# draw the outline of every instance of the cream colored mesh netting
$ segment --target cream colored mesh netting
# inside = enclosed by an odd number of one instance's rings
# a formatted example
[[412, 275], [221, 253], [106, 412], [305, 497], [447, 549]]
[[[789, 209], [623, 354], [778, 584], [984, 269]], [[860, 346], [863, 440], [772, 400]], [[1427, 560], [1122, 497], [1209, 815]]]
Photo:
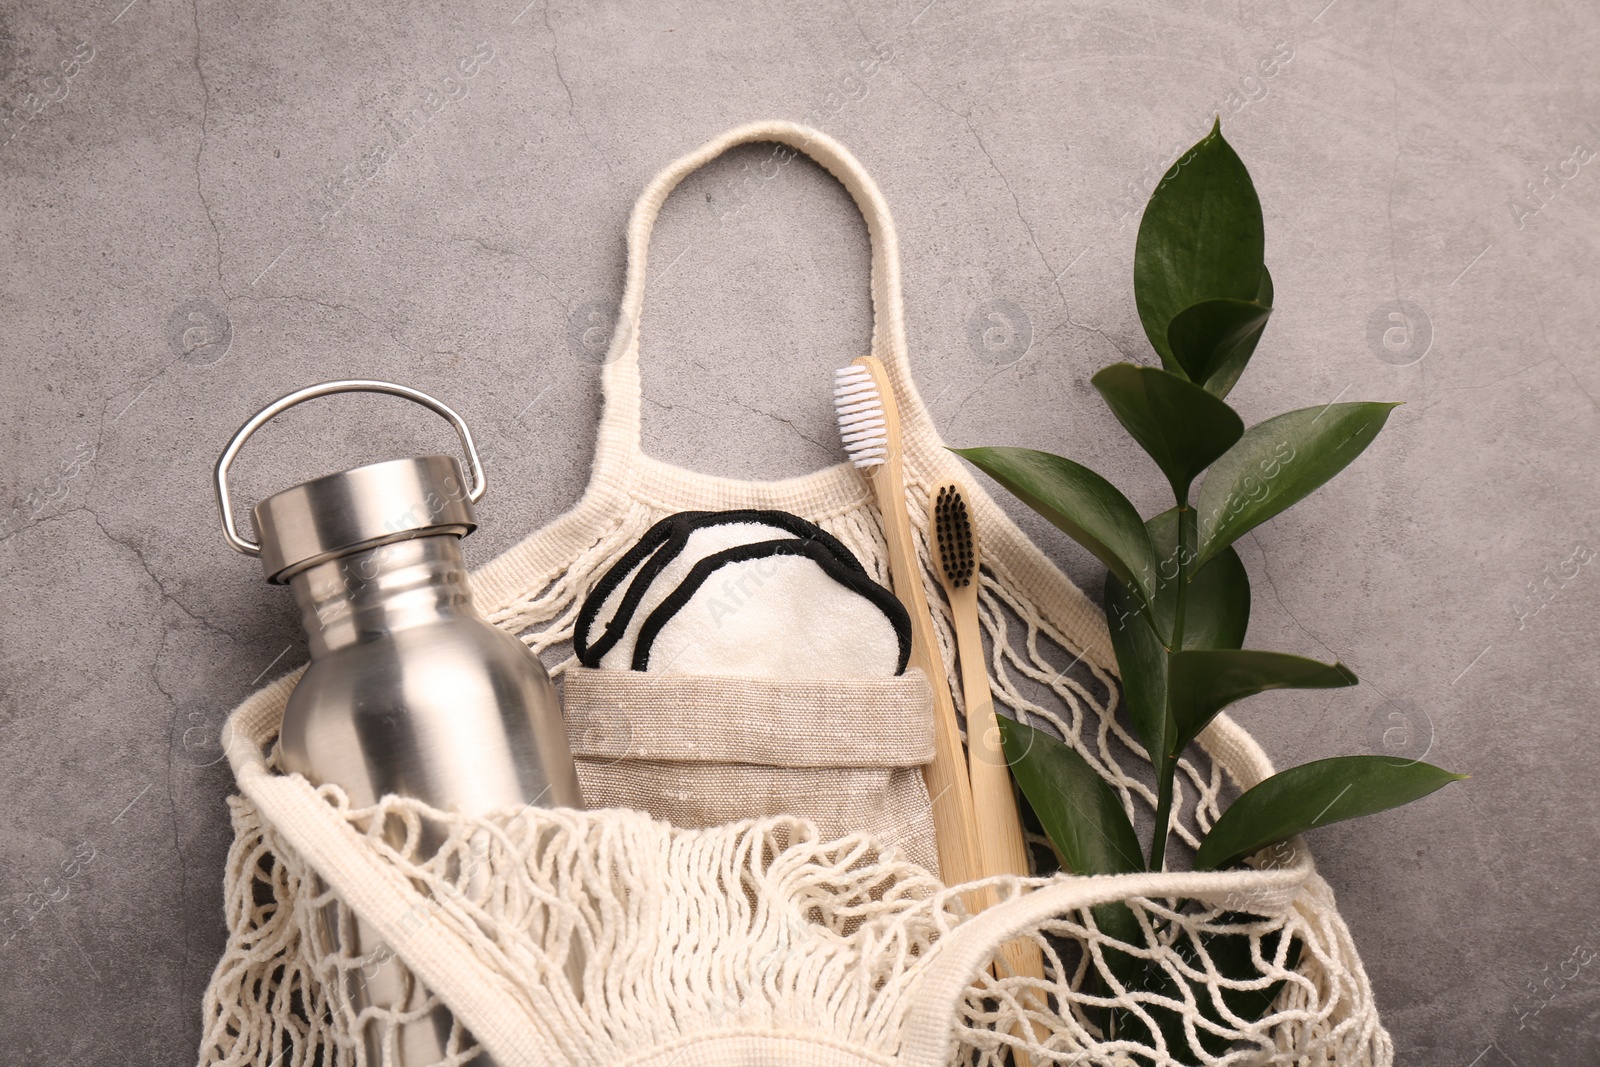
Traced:
[[[999, 1065], [1019, 1046], [1033, 1064], [1389, 1065], [1393, 1057], [1353, 947], [1328, 890], [1297, 845], [1271, 856], [1276, 872], [1211, 875], [1209, 898], [1170, 883], [1190, 903], [1179, 910], [1161, 880], [1196, 876], [1147, 875], [1127, 901], [1145, 934], [1143, 944], [1118, 943], [1099, 930], [1093, 909], [1072, 901], [1022, 932], [1041, 944], [1047, 964], [1044, 982], [985, 971], [1000, 936], [991, 937], [968, 966], [939, 948], [972, 919], [938, 879], [863, 836], [821, 842], [808, 822], [780, 818], [701, 830], [674, 829], [636, 812], [527, 810], [491, 820], [464, 819], [391, 797], [374, 809], [349, 810], [336, 788], [317, 791], [325, 818], [354, 828], [368, 860], [402, 873], [413, 897], [392, 944], [356, 954], [326, 942], [315, 917], [348, 912], [251, 798], [231, 799], [236, 837], [225, 878], [229, 943], [206, 996], [201, 1064], [301, 1066], [393, 1063], [395, 1023], [426, 1017], [439, 1002], [419, 986], [403, 1013], [364, 1007], [347, 996], [351, 977], [404, 969], [412, 933], [427, 927], [446, 932], [500, 983], [493, 993], [524, 1010], [555, 1063], [613, 1065], [681, 1046], [686, 1067], [699, 1043], [720, 1034], [795, 1034], [874, 1063]], [[1091, 653], [1056, 630], [1002, 570], [984, 573], [982, 606], [997, 700], [1014, 714], [1067, 738], [1120, 790], [1131, 814], [1148, 824], [1153, 803], [1137, 742], [1114, 720], [1116, 686]], [[665, 510], [639, 499], [554, 580], [490, 614], [561, 670], [581, 594]], [[1184, 766], [1178, 835], [1192, 846], [1214, 817], [1230, 770], [1259, 776], [1259, 750], [1225, 721]], [[242, 781], [273, 780], [272, 737], [292, 677], [247, 703], [231, 720], [230, 754]], [[876, 515], [863, 506], [815, 518], [885, 578]], [[1161, 993], [1128, 993], [1105, 962], [1116, 949], [1150, 962], [1172, 980]], [[960, 969], [943, 1026], [953, 1040], [917, 1039], [918, 1012], [938, 997], [940, 967]], [[1172, 1018], [1196, 1050], [1164, 1048], [1164, 1038], [1110, 1040], [1104, 1029], [1113, 1008], [1158, 1035]], [[1283, 987], [1266, 1018], [1249, 1024], [1229, 1011], [1230, 998], [1279, 982]], [[1092, 880], [1055, 877], [995, 880], [1008, 907], [1046, 886], [1058, 892]], [[498, 1035], [469, 1035], [456, 1023], [446, 1064], [469, 1062]], [[1244, 953], [1260, 974], [1240, 978], [1210, 950], [1220, 943]], [[950, 657], [949, 619], [941, 619], [946, 659]]]
[[[1261, 870], [1075, 878], [1042, 864], [1038, 879], [995, 879], [1002, 901], [973, 916], [929, 873], [860, 835], [822, 842], [812, 823], [782, 818], [680, 830], [625, 809], [509, 812], [499, 819], [460, 819], [392, 798], [365, 812], [345, 809], [337, 792], [277, 773], [270, 751], [294, 675], [257, 693], [230, 716], [226, 747], [243, 795], [231, 801], [236, 835], [225, 882], [229, 940], [205, 999], [201, 1064], [320, 1067], [394, 1063], [397, 1023], [433, 1018], [442, 1001], [454, 1015], [446, 1064], [491, 1056], [499, 1067], [922, 1067], [1064, 1064], [1390, 1067], [1394, 1058], [1357, 955], [1328, 890], [1297, 843], [1277, 852]], [[776, 120], [733, 129], [669, 165], [643, 191], [629, 219], [627, 272], [621, 310], [602, 374], [605, 398], [591, 484], [575, 508], [474, 574], [480, 608], [562, 672], [583, 593], [651, 524], [675, 510], [777, 507], [819, 523], [851, 548], [880, 581], [887, 579], [879, 520], [855, 471], [838, 467], [782, 482], [742, 482], [687, 472], [642, 455], [638, 342], [650, 230], [664, 200], [685, 176], [736, 144], [775, 141], [814, 158], [841, 182], [861, 209], [872, 248], [873, 354], [884, 362], [901, 418], [912, 526], [925, 530], [928, 486], [969, 475], [945, 449], [910, 379], [896, 231], [881, 192], [846, 148], [818, 130]], [[977, 486], [969, 484], [973, 521], [983, 532], [982, 611], [997, 702], [1017, 717], [1064, 737], [1113, 785], [1138, 826], [1149, 827], [1154, 801], [1138, 742], [1119, 726], [1104, 619]], [[1183, 763], [1175, 830], [1183, 853], [1213, 821], [1227, 790], [1248, 788], [1272, 772], [1264, 752], [1223, 714]], [[987, 973], [998, 945], [1017, 935], [1037, 940], [1048, 962], [1044, 981]], [[390, 981], [400, 964], [400, 985], [421, 978], [402, 1010], [375, 1011], [349, 996], [350, 975]], [[342, 924], [352, 910], [387, 943], [336, 949], [317, 931], [319, 914]], [[1233, 1009], [1280, 982], [1270, 1011], [1253, 1024]], [[1135, 965], [1159, 977], [1134, 993], [1117, 978]], [[1106, 915], [1134, 921], [1124, 942], [1103, 932]], [[936, 619], [947, 673], [953, 674], [949, 620]], [[929, 603], [942, 604], [922, 545]]]

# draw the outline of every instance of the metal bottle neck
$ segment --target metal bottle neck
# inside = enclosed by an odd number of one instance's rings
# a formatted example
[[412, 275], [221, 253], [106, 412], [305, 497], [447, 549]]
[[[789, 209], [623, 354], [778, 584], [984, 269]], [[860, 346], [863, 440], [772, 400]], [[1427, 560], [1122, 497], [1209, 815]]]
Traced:
[[349, 553], [305, 569], [288, 581], [299, 605], [313, 660], [357, 643], [447, 618], [478, 616], [472, 602], [458, 535], [443, 534], [396, 541]]

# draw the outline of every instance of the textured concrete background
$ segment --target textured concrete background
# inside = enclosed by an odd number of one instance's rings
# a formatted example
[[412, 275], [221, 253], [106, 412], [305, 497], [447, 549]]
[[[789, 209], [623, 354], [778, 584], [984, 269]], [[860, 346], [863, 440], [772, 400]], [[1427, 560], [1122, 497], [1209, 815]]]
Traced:
[[[1318, 832], [1313, 844], [1363, 953], [1403, 1063], [1466, 1067], [1593, 1062], [1600, 1054], [1594, 621], [1600, 598], [1594, 335], [1600, 16], [1572, 0], [1289, 0], [966, 7], [953, 0], [765, 5], [486, 2], [379, 7], [75, 0], [0, 5], [3, 380], [0, 384], [0, 900], [0, 1063], [182, 1063], [194, 1055], [200, 995], [222, 942], [220, 887], [230, 781], [214, 739], [229, 706], [304, 655], [288, 596], [222, 543], [207, 481], [217, 451], [245, 416], [290, 389], [329, 377], [382, 376], [435, 392], [472, 420], [486, 448], [492, 486], [468, 558], [481, 563], [574, 503], [591, 461], [600, 337], [620, 290], [624, 215], [653, 171], [726, 127], [764, 116], [811, 121], [851, 145], [885, 189], [902, 231], [915, 369], [950, 442], [1023, 444], [1065, 452], [1108, 473], [1147, 510], [1161, 505], [1158, 478], [1100, 406], [1086, 379], [1106, 362], [1152, 359], [1133, 310], [1130, 268], [1138, 211], [1166, 164], [1220, 113], [1265, 202], [1278, 311], [1234, 401], [1247, 420], [1339, 398], [1406, 400], [1368, 455], [1332, 485], [1240, 544], [1257, 591], [1252, 645], [1345, 659], [1364, 679], [1358, 690], [1257, 698], [1238, 713], [1281, 765], [1352, 751], [1409, 753], [1476, 776], [1412, 808]], [[826, 375], [865, 348], [866, 233], [839, 189], [809, 164], [753, 179], [754, 149], [696, 177], [668, 204], [655, 245], [644, 340], [649, 448], [697, 470], [780, 477], [837, 461]], [[238, 467], [244, 500], [353, 463], [450, 447], [448, 429], [420, 409], [374, 397], [300, 408], [259, 436]], [[1060, 537], [1027, 523], [1081, 583], [1098, 586], [1097, 568]]]

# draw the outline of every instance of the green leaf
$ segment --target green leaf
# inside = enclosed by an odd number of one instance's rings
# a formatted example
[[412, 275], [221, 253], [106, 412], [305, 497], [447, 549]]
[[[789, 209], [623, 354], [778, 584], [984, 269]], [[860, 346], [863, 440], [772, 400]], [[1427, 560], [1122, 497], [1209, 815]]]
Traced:
[[1218, 819], [1194, 858], [1195, 870], [1219, 869], [1236, 863], [1262, 849], [1310, 829], [1387, 810], [1417, 800], [1454, 781], [1468, 778], [1421, 762], [1371, 755], [1333, 757], [1291, 768], [1272, 776], [1240, 796]]
[[[1143, 937], [1142, 929], [1129, 907], [1119, 901], [1094, 906], [1092, 910], [1099, 929], [1119, 939], [1139, 943]], [[1048, 834], [1025, 793], [1018, 796], [1018, 809], [1024, 831], [1037, 834]], [[1132, 958], [1123, 953], [1113, 953], [1107, 949], [1107, 958], [1115, 974], [1128, 974], [1130, 981], [1134, 972], [1143, 962]], [[1037, 874], [1050, 874], [1063, 869], [1058, 846], [1051, 849], [1055, 862], [1053, 868], [1047, 859], [1035, 855], [1038, 865]]]
[[1013, 775], [1070, 872], [1081, 875], [1127, 873], [1143, 870], [1141, 850], [1132, 825], [1115, 790], [1074, 749], [1049, 734], [1002, 715], [996, 716], [1004, 750]]
[[1222, 650], [1185, 650], [1174, 653], [1169, 661], [1172, 712], [1175, 728], [1174, 747], [1167, 751], [1170, 756], [1178, 755], [1224, 707], [1238, 700], [1268, 690], [1288, 688], [1338, 688], [1357, 684], [1358, 678], [1340, 663], [1326, 664], [1303, 657], [1267, 651], [1226, 649]]
[[[1116, 792], [1077, 751], [1051, 735], [999, 714], [996, 719], [1013, 778], [1070, 873], [1081, 875], [1132, 873], [1145, 869], [1137, 835]], [[1096, 924], [1104, 933], [1125, 943], [1140, 944], [1145, 936], [1137, 918], [1125, 903], [1111, 902], [1092, 907]], [[1108, 968], [1126, 984], [1137, 980], [1145, 961], [1109, 947], [1103, 952]]]
[[1221, 135], [1219, 124], [1172, 166], [1153, 193], [1142, 217], [1135, 250], [1134, 281], [1136, 303], [1146, 335], [1169, 371], [1183, 372], [1168, 343], [1168, 327], [1181, 311], [1203, 301], [1228, 298], [1247, 301], [1257, 298], [1262, 284], [1264, 233], [1260, 202], [1245, 166]]
[[1167, 649], [1142, 614], [1148, 610], [1115, 575], [1108, 573], [1105, 580], [1104, 608], [1130, 722], [1136, 735], [1153, 758], [1170, 746], [1166, 708], [1166, 670]]
[[1211, 468], [1201, 488], [1198, 504], [1199, 561], [1203, 562], [1250, 530], [1309, 495], [1354, 460], [1379, 433], [1395, 403], [1362, 402], [1326, 405], [1287, 412], [1250, 428]]
[[[1122, 943], [1137, 946], [1147, 942], [1144, 930], [1138, 918], [1127, 904], [1117, 901], [1094, 906], [1092, 910], [1097, 928], [1104, 934]], [[1140, 988], [1147, 979], [1149, 961], [1108, 945], [1102, 945], [1102, 953], [1107, 967], [1126, 988]]]
[[[1207, 390], [1220, 397], [1226, 397], [1242, 374], [1254, 350], [1256, 342], [1252, 341], [1248, 347], [1242, 346], [1234, 350], [1215, 371], [1206, 385]], [[1253, 303], [1269, 309], [1274, 307], [1274, 289], [1270, 271], [1263, 265], [1258, 291]]]
[[1176, 499], [1186, 501], [1193, 479], [1241, 438], [1245, 426], [1230, 406], [1194, 383], [1160, 369], [1121, 363], [1102, 369], [1091, 380], [1121, 424], [1156, 462], [1168, 479]]
[[[1171, 635], [1176, 593], [1176, 573], [1178, 513], [1176, 507], [1154, 517], [1145, 524], [1158, 556], [1155, 600], [1150, 620], [1142, 617], [1145, 610], [1134, 594], [1112, 574], [1106, 576], [1104, 607], [1131, 723], [1146, 751], [1157, 755], [1168, 750], [1166, 695], [1167, 645]], [[1250, 612], [1250, 585], [1242, 563], [1233, 549], [1226, 549], [1192, 576], [1186, 596], [1184, 648], [1239, 648], [1244, 640]]]
[[1024, 448], [997, 447], [950, 450], [965, 458], [1090, 551], [1112, 571], [1146, 597], [1153, 595], [1154, 552], [1143, 524], [1133, 505], [1109, 482], [1091, 470], [1059, 456]]
[[[1200, 941], [1220, 977], [1243, 983], [1262, 977], [1251, 952], [1251, 937], [1247, 934], [1213, 930], [1200, 932]], [[1235, 1016], [1250, 1022], [1258, 1020], [1268, 1012], [1285, 984], [1283, 979], [1259, 989], [1237, 989], [1226, 986], [1219, 987], [1220, 999]], [[1202, 997], [1197, 989], [1196, 998], [1205, 1017], [1223, 1026], [1229, 1026], [1215, 996]], [[1259, 939], [1262, 959], [1274, 960], [1283, 931], [1279, 929], [1263, 933]], [[1231, 1043], [1207, 1032], [1202, 1038], [1212, 1055], [1221, 1056]], [[1284, 960], [1286, 969], [1292, 971], [1297, 967], [1302, 943], [1294, 939], [1288, 947]], [[1195, 970], [1203, 970], [1201, 958], [1191, 950], [1191, 940], [1186, 940], [1179, 950]], [[1237, 913], [1226, 913], [1218, 918], [1217, 923], [1248, 925], [1252, 920], [1250, 916]]]
[[1191, 380], [1219, 398], [1224, 397], [1242, 372], [1254, 350], [1273, 309], [1253, 301], [1230, 299], [1214, 299], [1192, 305], [1175, 316], [1168, 327], [1168, 342], [1174, 357]]
[[[1282, 979], [1259, 989], [1238, 989], [1220, 985], [1215, 992], [1207, 983], [1185, 980], [1200, 1016], [1226, 1031], [1234, 1028], [1222, 1005], [1237, 1018], [1254, 1023], [1269, 1011], [1286, 982]], [[1262, 977], [1252, 957], [1250, 934], [1208, 929], [1198, 937], [1218, 976], [1240, 983], [1250, 982]], [[1170, 1056], [1193, 1063], [1204, 1062], [1187, 1036], [1184, 1015], [1157, 1001], [1146, 1000], [1141, 1003], [1163, 1036]], [[1167, 969], [1143, 960], [1144, 969], [1135, 979], [1138, 991], [1183, 1003], [1187, 998]], [[1123, 1008], [1114, 1014], [1114, 1037], [1154, 1048], [1155, 1041], [1143, 1019]], [[1192, 932], [1184, 930], [1169, 948], [1193, 971], [1205, 973], [1206, 968]], [[1197, 1024], [1195, 1031], [1199, 1046], [1211, 1057], [1221, 1057], [1235, 1042]], [[1260, 935], [1262, 958], [1274, 959], [1283, 931], [1273, 929]], [[1214, 921], [1216, 925], [1251, 925], [1256, 919], [1241, 913], [1224, 913]], [[1292, 939], [1285, 956], [1286, 969], [1293, 970], [1298, 965], [1301, 943]]]
[[[1186, 600], [1185, 648], [1241, 648], [1248, 621], [1250, 604], [1249, 579], [1236, 553], [1223, 553], [1196, 570], [1193, 559], [1184, 561], [1189, 568], [1189, 588]], [[1153, 517], [1145, 525], [1158, 555], [1155, 612], [1158, 632], [1166, 639], [1170, 638], [1174, 618], [1178, 553], [1178, 508], [1172, 508]]]

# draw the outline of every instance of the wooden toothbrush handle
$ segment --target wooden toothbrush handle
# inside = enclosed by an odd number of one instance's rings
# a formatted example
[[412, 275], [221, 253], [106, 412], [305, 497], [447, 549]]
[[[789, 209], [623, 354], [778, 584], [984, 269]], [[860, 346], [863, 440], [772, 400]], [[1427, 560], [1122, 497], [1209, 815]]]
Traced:
[[[904, 482], [898, 454], [892, 452], [888, 461], [873, 469], [873, 481], [883, 521], [895, 594], [906, 608], [911, 624], [910, 665], [923, 670], [934, 697], [935, 759], [924, 767], [924, 778], [931, 800], [941, 878], [948, 884], [959, 884], [980, 878], [984, 873], [974, 814], [969, 775], [953, 702], [941, 658], [936, 655], [928, 603], [923, 587], [921, 562], [914, 546], [904, 495]], [[968, 897], [969, 910], [979, 911], [994, 899], [992, 889]]]
[[[932, 805], [941, 877], [949, 885], [977, 880], [985, 875], [979, 843], [970, 782], [953, 704], [942, 676], [942, 665], [935, 665], [929, 656], [916, 654], [917, 639], [914, 634], [911, 662], [929, 678], [934, 695], [935, 735], [935, 756], [933, 762], [924, 766], [924, 777]], [[969, 899], [969, 909], [978, 912], [993, 902], [993, 890], [986, 888], [974, 899]]]
[[979, 631], [976, 604], [976, 587], [966, 587], [957, 593], [953, 607], [967, 717], [967, 738], [974, 809], [985, 874], [1013, 874], [1026, 876], [1030, 873], [1027, 853], [1007, 760], [1002, 746]]
[[[1012, 874], [1027, 876], [1030, 872], [1026, 846], [1007, 761], [1001, 743], [978, 623], [976, 586], [964, 587], [951, 598], [967, 717], [967, 737], [974, 808], [985, 875]], [[1043, 956], [1038, 944], [1029, 938], [1018, 938], [1004, 943], [998, 951], [1009, 973], [1042, 981], [1045, 977]], [[1019, 1038], [1043, 1041], [1047, 1034], [1035, 1026], [1029, 1034], [1020, 1023], [1013, 1031]], [[1025, 1054], [1015, 1053], [1017, 1067], [1029, 1067], [1030, 1061]], [[1018, 997], [1026, 1005], [1033, 997]]]

